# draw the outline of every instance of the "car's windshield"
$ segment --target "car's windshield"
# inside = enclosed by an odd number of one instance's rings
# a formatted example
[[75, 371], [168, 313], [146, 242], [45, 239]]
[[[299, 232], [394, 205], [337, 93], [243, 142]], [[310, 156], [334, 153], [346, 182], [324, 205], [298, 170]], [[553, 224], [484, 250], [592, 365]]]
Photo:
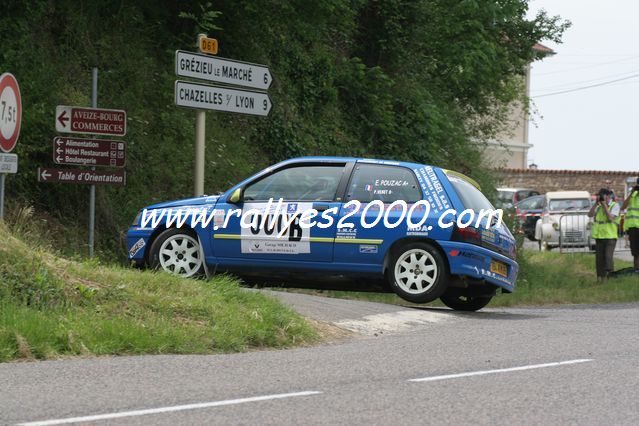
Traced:
[[544, 201], [544, 197], [538, 197], [534, 196], [526, 199], [516, 204], [516, 207], [522, 210], [542, 209], [543, 207]]
[[589, 199], [585, 198], [579, 199], [554, 199], [549, 201], [549, 211], [579, 210], [585, 210], [590, 208], [590, 203]]
[[498, 190], [498, 199], [503, 202], [512, 202], [515, 191], [502, 190]]
[[447, 176], [461, 200], [465, 208], [468, 208], [478, 212], [482, 210], [492, 210], [494, 208], [488, 199], [475, 186], [463, 179], [453, 176]]

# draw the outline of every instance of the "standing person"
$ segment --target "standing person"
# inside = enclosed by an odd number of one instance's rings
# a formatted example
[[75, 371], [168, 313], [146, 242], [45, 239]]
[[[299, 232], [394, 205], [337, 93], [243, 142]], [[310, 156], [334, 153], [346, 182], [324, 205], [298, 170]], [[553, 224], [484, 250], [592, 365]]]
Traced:
[[616, 223], [616, 219], [619, 215], [620, 211], [620, 205], [611, 199], [612, 193], [609, 189], [603, 188], [599, 190], [597, 202], [591, 208], [588, 214], [589, 217], [594, 217], [594, 221], [591, 233], [596, 242], [596, 271], [598, 280], [606, 279], [610, 273], [614, 272], [614, 262], [613, 257], [618, 235], [618, 228]]
[[635, 272], [639, 273], [639, 178], [638, 178], [635, 186], [631, 189], [630, 193], [623, 203], [621, 209], [626, 209], [626, 213], [624, 221], [624, 229], [628, 231], [629, 239], [630, 241], [631, 253], [634, 259], [634, 264]]

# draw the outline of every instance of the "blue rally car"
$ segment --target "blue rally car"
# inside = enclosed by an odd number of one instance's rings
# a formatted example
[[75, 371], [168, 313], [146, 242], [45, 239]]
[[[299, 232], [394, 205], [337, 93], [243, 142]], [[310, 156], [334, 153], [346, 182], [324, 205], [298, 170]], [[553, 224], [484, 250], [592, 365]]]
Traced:
[[276, 274], [283, 272], [305, 275], [376, 276], [385, 278], [395, 293], [409, 302], [426, 303], [439, 298], [452, 309], [474, 311], [486, 306], [498, 290], [510, 294], [514, 289], [518, 268], [515, 258], [515, 239], [497, 215], [483, 214], [494, 209], [473, 180], [457, 172], [426, 165], [392, 161], [334, 157], [306, 157], [288, 160], [267, 168], [217, 196], [206, 196], [153, 205], [141, 210], [127, 233], [129, 258], [138, 265], [161, 269], [186, 277], [213, 273], [222, 270]]

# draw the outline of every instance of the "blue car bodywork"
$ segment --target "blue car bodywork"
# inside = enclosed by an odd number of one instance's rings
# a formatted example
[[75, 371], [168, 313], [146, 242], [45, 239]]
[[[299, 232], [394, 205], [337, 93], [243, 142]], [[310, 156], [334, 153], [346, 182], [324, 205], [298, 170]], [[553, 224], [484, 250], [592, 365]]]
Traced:
[[[449, 288], [472, 289], [473, 293], [489, 300], [497, 289], [508, 293], [514, 290], [518, 269], [515, 259], [515, 240], [505, 225], [470, 227], [471, 233], [461, 231], [453, 223], [457, 217], [449, 213], [444, 222], [451, 225], [443, 229], [438, 222], [449, 209], [461, 212], [469, 208], [469, 198], [460, 193], [460, 188], [475, 185], [471, 180], [458, 173], [427, 165], [393, 161], [335, 157], [304, 157], [285, 161], [268, 168], [241, 182], [219, 196], [206, 196], [152, 205], [145, 208], [147, 214], [154, 211], [184, 211], [191, 209], [208, 212], [213, 218], [207, 225], [190, 228], [188, 222], [181, 227], [198, 239], [208, 271], [228, 270], [259, 271], [267, 274], [271, 271], [318, 272], [325, 274], [368, 274], [383, 276], [393, 269], [393, 253], [410, 244], [423, 243], [435, 248], [444, 260]], [[231, 211], [265, 204], [266, 202], [243, 199], [248, 187], [254, 187], [279, 171], [303, 166], [324, 167], [337, 167], [339, 186], [332, 198], [312, 201], [305, 195], [302, 200], [284, 200], [283, 209], [292, 214], [311, 207], [332, 217], [335, 222], [324, 228], [313, 227], [296, 235], [291, 234], [276, 240], [274, 236], [256, 236], [240, 226], [240, 217], [231, 216]], [[431, 208], [425, 223], [418, 227], [409, 227], [405, 220], [392, 229], [381, 222], [369, 228], [361, 226], [361, 219], [372, 224], [378, 212], [373, 209], [353, 213], [347, 204], [358, 191], [371, 197], [361, 202], [363, 208], [373, 199], [384, 197], [375, 195], [401, 191], [403, 186], [419, 192], [421, 200], [427, 200]], [[141, 227], [139, 214], [127, 234], [129, 258], [139, 265], [153, 265], [152, 256], [158, 256], [158, 248], [153, 248], [155, 240], [167, 229], [165, 217], [153, 226]], [[354, 180], [354, 171], [366, 168], [375, 171], [376, 166], [382, 174], [386, 171], [408, 173], [414, 177], [415, 185], [411, 181], [371, 179], [358, 185]], [[336, 224], [348, 214], [352, 228], [338, 228]], [[399, 213], [391, 211], [388, 218], [397, 218]]]

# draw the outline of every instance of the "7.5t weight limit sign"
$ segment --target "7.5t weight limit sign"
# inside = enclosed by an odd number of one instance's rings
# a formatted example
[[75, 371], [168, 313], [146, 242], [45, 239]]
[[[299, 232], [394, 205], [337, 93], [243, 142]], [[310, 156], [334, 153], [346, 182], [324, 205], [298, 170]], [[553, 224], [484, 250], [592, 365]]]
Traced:
[[22, 106], [19, 87], [15, 77], [9, 73], [5, 73], [0, 76], [0, 152], [10, 153], [13, 150], [17, 142], [19, 136], [21, 125]]

